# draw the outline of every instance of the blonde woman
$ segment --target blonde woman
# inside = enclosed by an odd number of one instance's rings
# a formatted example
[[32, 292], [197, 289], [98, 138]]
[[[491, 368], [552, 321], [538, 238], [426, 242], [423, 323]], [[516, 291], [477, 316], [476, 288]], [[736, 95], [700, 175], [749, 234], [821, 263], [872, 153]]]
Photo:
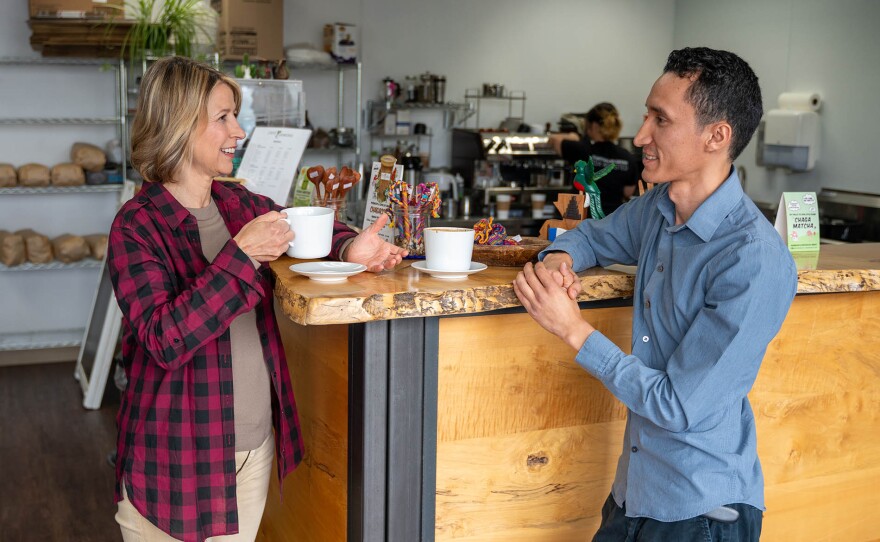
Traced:
[[640, 170], [639, 165], [631, 153], [617, 144], [622, 127], [620, 116], [615, 106], [607, 102], [603, 102], [594, 106], [586, 115], [584, 138], [573, 132], [550, 135], [550, 141], [556, 151], [570, 166], [579, 160], [587, 160], [592, 157], [596, 171], [610, 164], [614, 164], [614, 168], [608, 175], [596, 182], [600, 189], [602, 206], [605, 213], [609, 214], [631, 198], [635, 192]]
[[[118, 415], [116, 518], [125, 541], [253, 541], [263, 513], [273, 458], [281, 480], [302, 460], [303, 448], [292, 386], [273, 308], [273, 278], [267, 264], [282, 255], [293, 237], [278, 204], [237, 184], [213, 180], [231, 172], [235, 143], [246, 135], [235, 119], [242, 99], [236, 82], [217, 70], [183, 57], [168, 57], [155, 62], [144, 75], [132, 129], [132, 165], [146, 179], [142, 190], [121, 208], [112, 225], [108, 250], [109, 270], [123, 318], [123, 364], [128, 380]], [[365, 263], [372, 272], [394, 267], [406, 253], [376, 236], [386, 218], [359, 234], [337, 221], [330, 258]]]

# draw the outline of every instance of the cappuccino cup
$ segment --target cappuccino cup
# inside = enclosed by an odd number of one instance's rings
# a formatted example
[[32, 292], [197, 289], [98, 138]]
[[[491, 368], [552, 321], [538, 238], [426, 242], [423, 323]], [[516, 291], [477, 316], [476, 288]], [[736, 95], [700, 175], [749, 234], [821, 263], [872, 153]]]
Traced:
[[286, 253], [293, 258], [307, 259], [322, 258], [330, 253], [331, 248], [335, 210], [330, 208], [318, 207], [293, 207], [282, 210], [287, 216], [284, 220], [289, 224], [295, 235], [294, 240], [289, 243], [289, 247]]
[[437, 227], [431, 227], [424, 230], [425, 253], [426, 260], [425, 265], [429, 270], [448, 271], [470, 271], [474, 240], [474, 230], [469, 228]]

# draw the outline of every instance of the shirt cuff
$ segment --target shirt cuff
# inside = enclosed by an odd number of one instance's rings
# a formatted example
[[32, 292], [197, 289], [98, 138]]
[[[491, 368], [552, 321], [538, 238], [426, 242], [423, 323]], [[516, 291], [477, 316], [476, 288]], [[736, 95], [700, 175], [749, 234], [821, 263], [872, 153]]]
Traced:
[[595, 330], [588, 337], [578, 352], [575, 359], [578, 364], [599, 380], [603, 380], [613, 365], [613, 361], [620, 358], [624, 355], [619, 347], [597, 330]]
[[350, 245], [353, 241], [355, 237], [351, 237], [344, 240], [339, 247], [338, 252], [340, 261], [345, 261], [346, 252]]

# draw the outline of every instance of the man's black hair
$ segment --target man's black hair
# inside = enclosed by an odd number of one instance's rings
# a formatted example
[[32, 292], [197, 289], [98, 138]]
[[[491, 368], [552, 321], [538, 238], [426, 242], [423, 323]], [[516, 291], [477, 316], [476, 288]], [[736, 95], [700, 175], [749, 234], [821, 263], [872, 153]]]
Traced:
[[701, 126], [724, 120], [732, 126], [732, 138], [729, 154], [731, 161], [737, 158], [750, 140], [760, 122], [763, 112], [761, 92], [757, 76], [747, 63], [736, 55], [727, 51], [717, 50], [704, 47], [678, 49], [670, 53], [663, 73], [673, 73], [680, 77], [694, 78], [685, 98], [695, 108], [697, 119]]

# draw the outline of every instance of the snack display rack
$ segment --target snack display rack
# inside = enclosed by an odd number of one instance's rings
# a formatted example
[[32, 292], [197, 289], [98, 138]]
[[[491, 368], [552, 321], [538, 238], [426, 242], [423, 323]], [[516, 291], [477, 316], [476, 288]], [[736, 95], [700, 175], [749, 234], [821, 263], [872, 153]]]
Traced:
[[[83, 340], [90, 303], [97, 285], [97, 272], [103, 263], [99, 260], [88, 259], [75, 263], [23, 264], [11, 267], [0, 265], [0, 288], [8, 294], [0, 312], [0, 351], [16, 351], [80, 346]], [[46, 219], [46, 227], [55, 227], [60, 222], [76, 233], [96, 233], [79, 228], [93, 229], [76, 222], [86, 213], [91, 222], [105, 223], [108, 230], [124, 184], [107, 184], [70, 187], [18, 187], [0, 188], [0, 229], [13, 231], [20, 228], [24, 219], [32, 221], [47, 209], [53, 210]], [[103, 73], [110, 72], [114, 86], [115, 104], [111, 102], [107, 116], [55, 116], [11, 116], [15, 106], [0, 107], [0, 132], [8, 139], [10, 133], [23, 127], [96, 126], [115, 127], [118, 141], [127, 141], [126, 96], [126, 62], [121, 59], [109, 59], [33, 57], [0, 57], [0, 66], [22, 70], [34, 68], [51, 71], [75, 72], [79, 78], [109, 78]], [[21, 161], [15, 154], [16, 148], [6, 145], [0, 156], [2, 162]], [[127, 178], [125, 145], [121, 147], [120, 173], [123, 179]], [[66, 85], [59, 85], [55, 88], [40, 90], [56, 99], [57, 95], [64, 92]], [[3, 87], [4, 96], [13, 95], [13, 91]], [[28, 144], [28, 137], [21, 137], [22, 145]]]

